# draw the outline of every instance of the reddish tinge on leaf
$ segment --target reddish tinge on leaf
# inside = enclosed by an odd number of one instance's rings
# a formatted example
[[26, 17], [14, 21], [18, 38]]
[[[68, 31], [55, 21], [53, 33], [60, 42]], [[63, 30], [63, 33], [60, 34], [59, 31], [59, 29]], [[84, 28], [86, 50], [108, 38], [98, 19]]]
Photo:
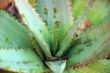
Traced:
[[7, 9], [10, 4], [11, 4], [12, 0], [0, 0], [0, 9]]

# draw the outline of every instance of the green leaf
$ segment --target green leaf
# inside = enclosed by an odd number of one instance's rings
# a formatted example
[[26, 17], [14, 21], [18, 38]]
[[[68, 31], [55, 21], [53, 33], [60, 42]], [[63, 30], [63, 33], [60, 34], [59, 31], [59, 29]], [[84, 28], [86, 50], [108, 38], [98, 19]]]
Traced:
[[[92, 25], [98, 24], [96, 23], [100, 22], [100, 20], [101, 20], [106, 16], [107, 16], [109, 12], [107, 11], [110, 11], [110, 2], [109, 2], [106, 0], [96, 0], [96, 1], [91, 9], [88, 13], [86, 17], [90, 20], [92, 20], [90, 21], [95, 24]], [[73, 0], [73, 5], [74, 13], [74, 17], [77, 19], [80, 14], [82, 13], [89, 1], [90, 0], [84, 0], [86, 1], [80, 0]]]
[[75, 69], [71, 68], [70, 68], [64, 71], [66, 72], [63, 73], [109, 73], [110, 71], [110, 60], [102, 59], [104, 60], [99, 60], [95, 62], [84, 66], [80, 66], [80, 67]]
[[14, 0], [16, 6], [21, 16], [21, 17], [23, 20], [26, 26], [34, 36], [36, 39], [38, 43], [41, 47], [46, 56], [46, 57], [50, 58], [48, 57], [52, 57], [51, 52], [50, 54], [50, 50], [49, 41], [51, 37], [48, 35], [50, 35], [48, 31], [46, 26], [45, 25], [45, 24], [41, 19], [39, 16], [31, 6], [27, 0]]
[[21, 24], [15, 19], [4, 11], [1, 11], [0, 9], [0, 48], [32, 48], [32, 45], [30, 40], [28, 39], [30, 39], [28, 35], [28, 33], [22, 24]]
[[52, 52], [55, 53], [56, 53], [57, 48], [58, 50], [58, 45], [59, 43], [62, 39], [66, 33], [67, 31], [73, 23], [72, 10], [71, 11], [70, 1], [68, 0], [37, 0], [37, 8], [36, 6], [37, 11], [47, 24], [51, 34], [53, 38], [52, 38], [51, 42], [52, 44], [52, 45], [51, 49], [52, 47]]
[[[64, 29], [65, 27], [65, 31], [73, 24], [73, 20], [72, 13], [69, 0], [37, 0], [37, 8], [36, 6], [38, 13], [39, 11], [40, 16], [46, 21], [49, 28], [49, 29], [53, 30], [56, 26], [58, 29], [58, 25], [59, 26]], [[56, 23], [61, 23], [59, 25]]]
[[18, 21], [4, 11], [1, 11], [0, 9], [0, 69], [6, 70], [8, 71], [23, 72], [45, 72], [47, 70], [43, 63], [42, 62], [38, 57], [36, 53], [35, 53], [31, 44], [31, 40], [30, 42], [29, 39], [28, 33], [22, 24], [18, 23]]
[[59, 60], [57, 61], [50, 61], [46, 62], [47, 65], [53, 73], [63, 73], [64, 70], [66, 66], [66, 60]]
[[6, 70], [9, 71], [23, 73], [21, 72], [26, 73], [39, 73], [47, 71], [45, 72], [49, 71], [48, 70], [42, 62], [38, 57], [32, 48], [0, 48], [0, 69]]
[[67, 62], [67, 66], [70, 66], [80, 64], [84, 64], [88, 62], [94, 61], [96, 59], [102, 57], [100, 58], [105, 57], [109, 52], [110, 54], [109, 44], [110, 46], [110, 27], [109, 29], [110, 25], [110, 18], [104, 18], [104, 20], [102, 20], [99, 24], [101, 25], [97, 25], [93, 27], [92, 27], [85, 32], [82, 33], [82, 34], [75, 38], [77, 40], [73, 40], [75, 45], [73, 47], [68, 54], [69, 58]]
[[90, 0], [90, 1], [87, 6], [83, 12], [80, 16], [75, 24], [76, 25], [71, 26], [71, 27], [68, 31], [65, 37], [61, 42], [60, 46], [60, 50], [57, 52], [56, 56], [60, 57], [61, 56], [66, 52], [68, 48], [71, 44], [72, 40], [74, 37], [74, 36], [76, 33], [78, 29], [82, 23], [84, 19], [84, 17], [90, 9], [94, 3], [96, 1], [94, 0]]

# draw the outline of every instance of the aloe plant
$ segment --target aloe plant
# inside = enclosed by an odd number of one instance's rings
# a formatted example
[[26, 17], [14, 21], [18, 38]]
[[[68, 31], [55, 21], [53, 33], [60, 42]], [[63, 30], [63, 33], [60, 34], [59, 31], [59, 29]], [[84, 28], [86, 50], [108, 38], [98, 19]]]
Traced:
[[106, 58], [108, 58], [110, 51], [110, 24], [109, 5], [109, 1], [105, 0], [106, 1], [100, 0], [48, 0], [15, 0], [13, 1], [18, 11], [22, 21], [23, 22], [19, 22], [15, 17], [3, 10], [0, 10], [0, 69], [9, 72], [14, 73], [12, 72], [25, 73], [109, 73], [110, 65], [110, 60]]

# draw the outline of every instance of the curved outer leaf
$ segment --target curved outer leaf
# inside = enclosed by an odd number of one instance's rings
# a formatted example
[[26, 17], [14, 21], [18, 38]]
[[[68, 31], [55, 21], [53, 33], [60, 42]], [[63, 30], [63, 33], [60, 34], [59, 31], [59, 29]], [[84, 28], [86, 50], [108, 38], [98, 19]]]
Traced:
[[[108, 12], [110, 9], [110, 2], [109, 2], [106, 0], [96, 0], [96, 1], [93, 6], [88, 13], [86, 17], [90, 20], [92, 21], [90, 22], [95, 23], [93, 25], [97, 24], [97, 23], [101, 21], [99, 20], [101, 20], [106, 16], [108, 16], [106, 15], [110, 12]], [[82, 0], [73, 0], [73, 3], [74, 15], [75, 18], [79, 18], [78, 17], [82, 12], [85, 8], [89, 1], [90, 0], [84, 0], [86, 1]], [[107, 3], [108, 3], [108, 4], [107, 5]], [[109, 5], [109, 6], [108, 7], [108, 5]]]
[[84, 19], [84, 17], [90, 9], [94, 3], [96, 1], [94, 0], [90, 0], [90, 1], [84, 11], [80, 16], [77, 21], [75, 25], [71, 26], [71, 27], [67, 33], [65, 37], [61, 42], [60, 46], [60, 50], [57, 52], [56, 56], [60, 57], [61, 56], [66, 52], [68, 48], [71, 44], [72, 40], [73, 39], [75, 34], [80, 26]]
[[52, 50], [55, 54], [57, 49], [58, 49], [58, 45], [62, 38], [64, 38], [64, 36], [67, 31], [73, 23], [72, 11], [71, 10], [70, 3], [69, 1], [71, 0], [37, 0], [37, 6], [36, 8], [41, 17], [46, 21], [48, 26], [53, 38], [52, 39], [52, 43], [51, 41], [52, 45]]
[[104, 60], [99, 60], [86, 66], [83, 66], [75, 69], [71, 68], [70, 68], [64, 71], [66, 72], [63, 73], [109, 73], [110, 71], [110, 60], [102, 59]]
[[5, 11], [0, 11], [0, 48], [32, 48], [31, 42], [30, 42], [28, 34], [26, 30], [22, 24], [18, 23], [19, 22], [10, 16], [9, 17], [9, 13], [8, 15]]
[[48, 58], [53, 56], [51, 54], [50, 52], [50, 48], [49, 43], [50, 36], [48, 35], [50, 35], [44, 23], [40, 18], [39, 16], [31, 6], [27, 0], [14, 0], [15, 4], [19, 11], [21, 15], [21, 17], [23, 20], [25, 24], [30, 30], [36, 39], [38, 43], [41, 47], [47, 58], [48, 56]]
[[[109, 49], [110, 45], [110, 27], [109, 29], [110, 25], [110, 18], [104, 18], [106, 19], [99, 24], [101, 25], [94, 26], [96, 27], [90, 29], [83, 33], [79, 36], [76, 38], [76, 40], [77, 42], [73, 43], [77, 45], [73, 47], [69, 54], [69, 58], [67, 62], [67, 66], [70, 66], [78, 64], [83, 64], [88, 62], [86, 61], [90, 62], [93, 61], [93, 60], [98, 58], [101, 57], [102, 59], [103, 55], [105, 57], [109, 52], [110, 54], [110, 47]], [[74, 39], [73, 41], [75, 41]]]
[[32, 48], [33, 48], [29, 40], [29, 37], [27, 32], [25, 28], [20, 23], [10, 16], [5, 12], [4, 11], [0, 11], [0, 69], [9, 70], [7, 71], [23, 72], [30, 73], [28, 72], [32, 72], [36, 73], [34, 72], [40, 73], [38, 72], [43, 72], [47, 71], [46, 67], [44, 65], [40, 59], [39, 59], [37, 55]]
[[47, 72], [48, 70], [44, 65], [41, 60], [40, 60], [36, 54], [33, 50], [32, 48], [0, 48], [0, 69], [1, 69], [14, 72], [25, 73], [36, 73]]

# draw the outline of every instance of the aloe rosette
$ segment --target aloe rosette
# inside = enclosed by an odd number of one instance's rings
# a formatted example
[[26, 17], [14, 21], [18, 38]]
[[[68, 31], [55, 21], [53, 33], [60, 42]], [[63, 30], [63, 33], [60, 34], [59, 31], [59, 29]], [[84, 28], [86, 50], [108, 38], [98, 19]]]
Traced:
[[109, 8], [110, 4], [108, 0], [102, 1], [104, 0], [12, 0], [15, 5], [18, 11], [21, 18], [22, 22], [20, 22], [13, 16], [12, 16], [5, 11], [4, 10], [0, 10], [0, 69], [8, 72], [29, 73], [109, 73], [110, 66], [110, 62], [108, 58], [110, 51], [110, 21]]

